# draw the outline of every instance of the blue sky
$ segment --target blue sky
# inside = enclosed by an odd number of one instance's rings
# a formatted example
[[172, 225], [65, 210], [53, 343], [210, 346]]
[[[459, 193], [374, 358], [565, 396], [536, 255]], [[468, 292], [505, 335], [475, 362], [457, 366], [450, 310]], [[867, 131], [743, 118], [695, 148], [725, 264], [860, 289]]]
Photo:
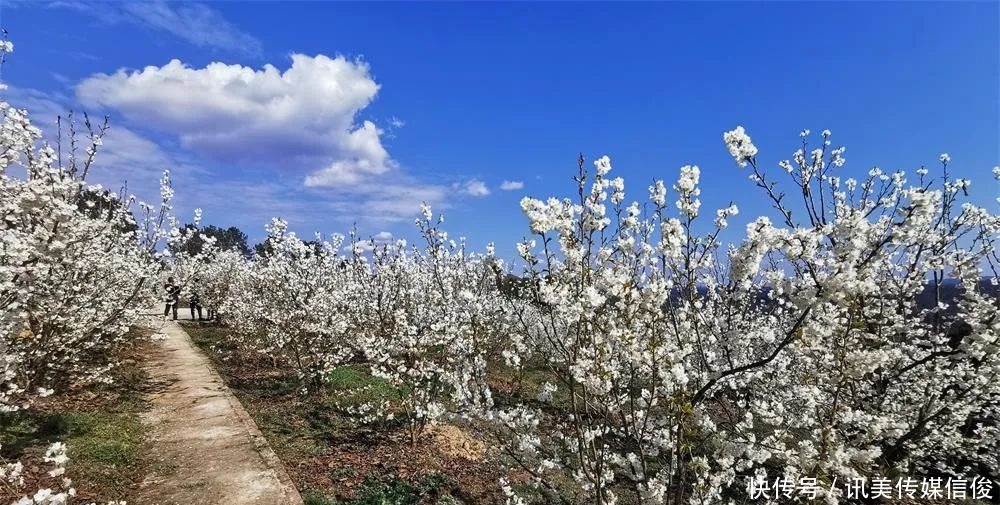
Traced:
[[[878, 166], [888, 170], [936, 167], [939, 153], [951, 153], [953, 174], [973, 179], [973, 201], [996, 209], [1000, 188], [989, 172], [1000, 160], [1000, 8], [997, 2], [900, 3], [490, 3], [86, 3], [2, 0], [2, 22], [16, 47], [3, 72], [10, 102], [29, 108], [43, 127], [67, 108], [112, 116], [112, 130], [95, 180], [114, 187], [124, 178], [141, 197], [154, 198], [157, 174], [165, 167], [173, 171], [180, 215], [203, 207], [207, 224], [236, 225], [258, 240], [270, 215], [281, 215], [300, 233], [346, 231], [355, 221], [362, 233], [411, 237], [419, 202], [426, 199], [447, 215], [446, 229], [479, 247], [492, 240], [504, 256], [528, 229], [517, 202], [524, 196], [572, 196], [576, 156], [610, 156], [632, 199], [644, 198], [651, 179], [675, 180], [682, 164], [701, 166], [703, 210], [710, 211], [734, 201], [742, 209], [736, 227], [769, 209], [727, 154], [720, 135], [738, 124], [745, 126], [760, 150], [759, 160], [770, 171], [797, 148], [800, 129], [833, 130], [833, 143], [847, 145], [845, 178]], [[504, 180], [524, 184], [520, 189], [501, 190]]]

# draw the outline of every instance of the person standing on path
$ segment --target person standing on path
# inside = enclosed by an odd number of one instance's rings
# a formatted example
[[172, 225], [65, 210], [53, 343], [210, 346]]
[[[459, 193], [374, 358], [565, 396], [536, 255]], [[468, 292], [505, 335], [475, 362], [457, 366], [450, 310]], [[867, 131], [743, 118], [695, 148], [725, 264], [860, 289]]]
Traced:
[[164, 317], [168, 316], [172, 309], [173, 320], [177, 320], [177, 315], [180, 292], [180, 287], [174, 283], [174, 277], [168, 277], [167, 281], [164, 286], [165, 296], [165, 302]]
[[189, 296], [189, 306], [191, 314], [191, 319], [195, 321], [195, 314], [197, 309], [197, 320], [202, 321], [202, 307], [200, 303], [200, 298], [198, 292], [200, 289], [199, 279], [195, 278], [193, 281]]

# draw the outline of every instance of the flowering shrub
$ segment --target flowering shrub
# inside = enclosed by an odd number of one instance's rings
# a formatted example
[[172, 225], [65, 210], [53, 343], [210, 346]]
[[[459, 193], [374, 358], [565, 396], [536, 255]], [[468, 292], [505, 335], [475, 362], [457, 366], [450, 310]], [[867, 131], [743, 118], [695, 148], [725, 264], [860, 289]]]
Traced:
[[[529, 266], [530, 296], [510, 299], [511, 310], [519, 315], [510, 331], [513, 342], [507, 360], [512, 367], [534, 360], [534, 367], [549, 370], [554, 381], [544, 383], [537, 396], [542, 405], [525, 403], [495, 412], [495, 421], [512, 459], [553, 495], [613, 504], [621, 493], [632, 492], [648, 503], [663, 503], [688, 493], [702, 501], [718, 497], [720, 487], [733, 481], [734, 448], [714, 438], [715, 428], [707, 411], [696, 407], [701, 401], [700, 387], [708, 383], [712, 374], [752, 361], [774, 329], [774, 320], [756, 328], [746, 325], [746, 313], [755, 302], [752, 290], [727, 283], [717, 275], [718, 234], [737, 211], [733, 206], [718, 212], [712, 233], [697, 236], [693, 227], [700, 214], [698, 166], [683, 167], [675, 186], [677, 215], [668, 208], [666, 184], [658, 180], [649, 189], [649, 206], [625, 202], [624, 180], [609, 177], [610, 159], [597, 159], [593, 175], [584, 170], [582, 158], [577, 176], [577, 199], [521, 200], [535, 237], [519, 245], [520, 256]], [[517, 495], [508, 488], [512, 502]]]
[[[152, 300], [150, 283], [159, 269], [155, 248], [164, 236], [163, 224], [169, 215], [171, 192], [166, 174], [162, 182], [163, 200], [158, 209], [139, 202], [137, 219], [133, 212], [134, 200], [85, 183], [108, 123], [95, 128], [86, 120], [88, 146], [82, 158], [78, 153], [76, 126], [70, 116], [69, 152], [53, 149], [32, 124], [27, 112], [0, 100], [0, 248], [0, 415], [29, 407], [33, 399], [87, 383], [107, 381], [112, 354]], [[17, 497], [12, 505], [57, 505], [69, 503], [75, 494], [71, 480], [64, 475], [68, 458], [65, 444], [52, 443], [43, 459], [53, 467], [47, 474], [54, 485], [30, 493], [25, 487], [25, 467], [20, 461], [9, 462], [0, 458], [0, 496]], [[5, 40], [0, 43], [0, 59], [12, 50], [12, 44]]]
[[150, 281], [159, 269], [154, 248], [163, 235], [161, 224], [169, 209], [169, 180], [164, 179], [164, 200], [159, 209], [140, 203], [138, 220], [132, 213], [133, 200], [85, 183], [108, 125], [95, 128], [86, 120], [88, 144], [83, 157], [77, 154], [77, 137], [72, 119], [69, 152], [61, 153], [42, 140], [41, 132], [31, 124], [27, 112], [0, 101], [0, 218], [3, 224], [0, 230], [0, 332], [0, 411], [15, 410], [25, 405], [33, 395], [46, 394], [82, 383], [105, 380], [109, 352], [126, 337], [127, 331], [150, 301]]
[[447, 413], [467, 413], [471, 409], [480, 409], [490, 404], [490, 394], [485, 384], [486, 354], [498, 338], [495, 321], [500, 309], [494, 281], [492, 251], [483, 257], [467, 253], [464, 243], [454, 242], [440, 227], [444, 217], [435, 218], [430, 208], [423, 206], [423, 217], [415, 222], [425, 242], [424, 247], [407, 249], [404, 242], [380, 247], [370, 244], [373, 260], [369, 263], [356, 253], [352, 263], [357, 274], [351, 313], [356, 318], [353, 325], [361, 336], [362, 351], [372, 375], [383, 379], [402, 394], [401, 404], [413, 442], [426, 425], [435, 423]]
[[288, 230], [285, 222], [275, 219], [268, 228], [269, 253], [252, 263], [233, 256], [223, 256], [223, 265], [208, 273], [208, 285], [218, 286], [224, 282], [231, 282], [230, 297], [220, 301], [221, 309], [234, 330], [234, 336], [242, 348], [268, 356], [295, 369], [307, 387], [320, 384], [329, 372], [352, 357], [356, 351], [350, 340], [346, 281], [349, 273], [337, 251], [343, 237], [335, 237], [333, 242], [305, 242]]
[[245, 270], [246, 258], [239, 252], [231, 250], [217, 251], [202, 268], [200, 275], [200, 287], [199, 292], [203, 305], [215, 313], [226, 301], [234, 298], [233, 291], [239, 284], [238, 276]]
[[[496, 341], [489, 317], [497, 313], [499, 300], [488, 284], [494, 277], [487, 259], [467, 256], [464, 247], [449, 240], [432, 219], [428, 207], [425, 218], [418, 223], [427, 242], [424, 249], [408, 248], [404, 242], [377, 245], [374, 240], [362, 241], [354, 235], [346, 246], [345, 237], [335, 236], [332, 241], [305, 242], [287, 230], [285, 223], [277, 219], [268, 227], [267, 252], [251, 262], [230, 258], [206, 272], [209, 284], [218, 284], [221, 275], [234, 285], [220, 303], [236, 342], [243, 350], [268, 357], [295, 370], [307, 390], [317, 388], [335, 368], [352, 363], [363, 366], [399, 395], [351, 407], [351, 412], [366, 422], [403, 416], [414, 440], [426, 424], [435, 422], [442, 414], [464, 410], [466, 404], [480, 404], [488, 390], [483, 385], [487, 340]], [[455, 311], [442, 311], [443, 307], [457, 307]]]
[[[817, 148], [809, 150], [809, 131], [803, 132], [801, 148], [777, 165], [790, 182], [780, 185], [757, 161], [758, 150], [741, 126], [722, 136], [730, 154], [774, 208], [774, 216], [752, 219], [742, 240], [731, 244], [721, 238], [738, 208], [730, 204], [706, 217], [700, 205], [700, 167], [683, 166], [675, 183], [653, 182], [645, 202], [627, 201], [624, 179], [611, 176], [611, 161], [603, 156], [588, 172], [581, 157], [574, 199], [521, 200], [532, 235], [517, 246], [526, 271], [514, 277], [490, 250], [479, 256], [449, 238], [427, 206], [416, 223], [425, 243], [420, 247], [364, 241], [303, 242], [276, 220], [268, 230], [268, 254], [251, 261], [225, 259], [207, 269], [233, 287], [219, 295], [237, 341], [247, 350], [271, 355], [317, 385], [336, 367], [352, 362], [385, 381], [400, 396], [355, 408], [366, 420], [404, 415], [413, 441], [426, 425], [450, 416], [485, 421], [502, 459], [529, 478], [503, 481], [508, 504], [533, 500], [598, 503], [712, 503], [746, 499], [746, 480], [817, 478], [820, 498], [833, 504], [845, 498], [833, 482], [880, 475], [997, 476], [1000, 471], [1000, 398], [997, 299], [986, 279], [996, 283], [998, 216], [961, 200], [971, 183], [948, 177], [949, 156], [943, 154], [941, 179], [920, 168], [916, 181], [875, 168], [860, 180], [840, 176], [845, 148], [833, 147], [825, 130]], [[543, 377], [535, 391], [522, 395], [525, 376]], [[513, 375], [514, 393], [494, 378]]]

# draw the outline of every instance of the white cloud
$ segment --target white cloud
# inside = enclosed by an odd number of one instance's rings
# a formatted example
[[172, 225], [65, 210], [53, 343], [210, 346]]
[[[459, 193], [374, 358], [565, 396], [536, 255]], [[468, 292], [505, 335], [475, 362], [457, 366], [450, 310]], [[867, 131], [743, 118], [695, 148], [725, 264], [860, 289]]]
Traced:
[[505, 191], [520, 190], [524, 188], [524, 183], [521, 181], [511, 181], [505, 180], [500, 184], [500, 189]]
[[8, 5], [13, 7], [30, 6], [40, 6], [52, 8], [69, 8], [97, 18], [100, 22], [112, 24], [127, 23], [151, 30], [167, 33], [198, 47], [215, 50], [222, 50], [254, 56], [259, 56], [262, 51], [262, 45], [258, 39], [240, 30], [228, 21], [218, 12], [203, 4], [195, 2], [167, 2], [159, 0], [131, 2], [100, 2], [80, 0], [70, 1], [55, 0], [46, 2], [7, 0]]
[[391, 232], [385, 231], [381, 231], [373, 236], [373, 239], [377, 242], [388, 242], [392, 240], [394, 236]]
[[368, 177], [384, 174], [396, 166], [394, 160], [390, 159], [388, 153], [381, 144], [380, 136], [384, 132], [369, 121], [365, 121], [363, 125], [347, 134], [345, 144], [347, 148], [341, 155], [348, 157], [334, 161], [327, 166], [306, 177], [305, 186], [316, 187], [358, 184]]
[[97, 74], [82, 81], [75, 89], [83, 104], [116, 108], [133, 122], [176, 135], [183, 146], [214, 159], [251, 161], [297, 167], [310, 167], [314, 172], [304, 179], [307, 186], [315, 187], [357, 184], [370, 177], [384, 174], [397, 166], [381, 143], [382, 130], [368, 120], [357, 126], [354, 117], [373, 100], [379, 88], [370, 75], [368, 66], [364, 61], [293, 54], [291, 67], [283, 72], [269, 64], [258, 70], [236, 64], [213, 63], [196, 70], [175, 59], [162, 67], [150, 66], [138, 71], [121, 70], [111, 75]]
[[409, 221], [419, 213], [421, 203], [424, 202], [436, 209], [444, 210], [451, 207], [446, 200], [448, 192], [446, 187], [438, 185], [413, 183], [409, 184], [374, 184], [370, 186], [359, 208], [349, 210], [353, 213], [358, 213], [372, 217], [381, 216], [384, 220], [393, 221]]
[[[369, 228], [391, 223], [408, 223], [420, 213], [420, 202], [428, 202], [438, 211], [452, 208], [446, 198], [454, 193], [448, 185], [423, 182], [399, 169], [387, 174], [349, 186], [303, 188], [301, 180], [277, 176], [268, 167], [231, 173], [220, 171], [168, 143], [163, 143], [113, 118], [88, 179], [94, 183], [100, 183], [110, 189], [117, 189], [127, 181], [130, 192], [147, 201], [157, 201], [159, 176], [169, 168], [176, 192], [175, 208], [183, 219], [195, 206], [204, 208], [207, 223], [237, 225], [253, 236], [260, 236], [265, 225], [275, 216], [288, 220], [294, 228], [306, 233], [345, 231], [353, 224]], [[65, 121], [72, 99], [64, 95], [47, 93], [28, 88], [11, 87], [4, 92], [4, 98], [16, 107], [29, 109], [33, 123], [45, 130], [46, 138], [54, 143], [57, 117], [64, 117], [64, 135], [68, 130]], [[78, 130], [82, 129], [83, 115], [77, 114]], [[97, 124], [102, 118], [91, 116], [92, 121]]]
[[457, 188], [464, 194], [475, 197], [483, 197], [489, 195], [490, 191], [486, 185], [481, 181], [477, 179], [472, 179], [462, 184], [457, 185]]
[[[343, 230], [355, 221], [369, 227], [388, 222], [409, 222], [419, 214], [421, 201], [441, 210], [451, 208], [446, 199], [451, 192], [448, 186], [423, 182], [399, 170], [395, 171], [391, 180], [362, 181], [351, 186], [302, 188], [301, 182], [277, 177], [267, 170], [227, 174], [210, 169], [185, 154], [184, 150], [166, 147], [113, 119], [87, 180], [115, 189], [127, 181], [130, 191], [149, 201], [158, 197], [158, 180], [164, 169], [169, 169], [175, 186], [178, 208], [204, 207], [208, 221], [219, 218], [237, 220], [232, 223], [248, 227], [249, 232], [258, 232], [274, 216], [282, 217], [305, 232]], [[5, 91], [5, 98], [16, 107], [27, 108], [34, 123], [45, 131], [47, 139], [54, 143], [57, 117], [64, 117], [64, 135], [69, 130], [65, 121], [70, 101], [66, 96], [47, 94], [33, 89], [12, 87]], [[82, 129], [82, 115], [77, 115], [78, 129]], [[331, 215], [338, 224], [329, 229]], [[219, 195], [239, 195], [235, 198], [219, 198]], [[96, 124], [101, 118], [91, 117]]]

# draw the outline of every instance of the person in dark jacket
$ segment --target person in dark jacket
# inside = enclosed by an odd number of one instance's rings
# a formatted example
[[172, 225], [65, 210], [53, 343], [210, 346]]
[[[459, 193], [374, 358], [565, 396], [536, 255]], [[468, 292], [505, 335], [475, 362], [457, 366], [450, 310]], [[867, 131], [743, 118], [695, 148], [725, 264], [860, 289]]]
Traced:
[[200, 298], [198, 292], [200, 289], [199, 279], [195, 278], [193, 281], [189, 296], [189, 306], [191, 314], [191, 319], [195, 321], [195, 314], [197, 310], [197, 320], [203, 320], [202, 313], [202, 307], [200, 303]]
[[165, 298], [165, 302], [164, 317], [168, 317], [172, 310], [173, 320], [177, 320], [177, 315], [180, 292], [180, 287], [176, 285], [173, 277], [168, 277], [167, 281], [164, 286]]

